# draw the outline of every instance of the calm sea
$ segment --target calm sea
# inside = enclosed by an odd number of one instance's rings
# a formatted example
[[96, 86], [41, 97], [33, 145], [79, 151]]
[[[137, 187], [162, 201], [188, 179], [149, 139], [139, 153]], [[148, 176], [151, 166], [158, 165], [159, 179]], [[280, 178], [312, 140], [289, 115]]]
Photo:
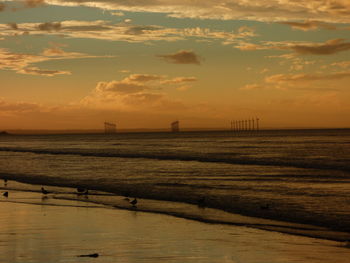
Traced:
[[196, 204], [206, 207], [216, 208], [239, 214], [328, 227], [335, 230], [350, 231], [350, 130], [281, 130], [239, 133], [221, 132], [142, 133], [71, 135], [4, 135], [0, 137], [0, 177], [29, 183], [75, 187], [79, 186], [128, 196]]

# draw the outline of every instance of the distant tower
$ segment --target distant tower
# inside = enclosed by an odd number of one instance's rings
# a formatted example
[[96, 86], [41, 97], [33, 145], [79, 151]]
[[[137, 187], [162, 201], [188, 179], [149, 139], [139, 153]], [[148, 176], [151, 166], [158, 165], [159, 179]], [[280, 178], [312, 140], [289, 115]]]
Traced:
[[107, 122], [104, 122], [104, 126], [105, 134], [111, 134], [116, 133], [116, 124]]
[[252, 130], [254, 131], [255, 130], [254, 119], [254, 118], [250, 121], [252, 121]]
[[179, 132], [180, 131], [179, 128], [179, 121], [178, 120], [171, 123], [171, 131], [174, 132]]
[[257, 126], [256, 130], [259, 131], [259, 118], [256, 118], [256, 128]]

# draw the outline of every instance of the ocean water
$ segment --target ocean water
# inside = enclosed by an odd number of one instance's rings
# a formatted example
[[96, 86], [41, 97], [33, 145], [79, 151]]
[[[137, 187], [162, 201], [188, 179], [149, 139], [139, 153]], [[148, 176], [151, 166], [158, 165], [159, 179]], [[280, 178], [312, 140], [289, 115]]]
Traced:
[[[4, 135], [0, 137], [0, 177], [21, 182], [46, 185], [72, 187], [80, 186], [113, 194], [154, 200], [178, 202], [185, 204], [193, 204], [187, 208], [194, 211], [189, 217], [196, 219], [203, 219], [203, 210], [214, 209], [247, 216], [322, 227], [327, 229], [346, 233], [350, 232], [350, 130], [289, 130], [234, 133], [230, 132], [133, 133], [54, 135]], [[158, 203], [154, 202], [148, 210], [157, 209]], [[164, 213], [168, 206], [163, 206]], [[200, 208], [194, 209], [197, 204]]]

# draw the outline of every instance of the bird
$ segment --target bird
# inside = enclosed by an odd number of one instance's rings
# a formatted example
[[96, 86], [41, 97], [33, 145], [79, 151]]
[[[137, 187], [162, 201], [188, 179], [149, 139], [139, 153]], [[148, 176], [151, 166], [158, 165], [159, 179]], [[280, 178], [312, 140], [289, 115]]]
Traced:
[[9, 197], [7, 196], [9, 195], [7, 191], [3, 193], [4, 198], [5, 197]]
[[50, 193], [52, 193], [46, 190], [42, 187], [41, 188], [41, 192], [45, 195]]
[[77, 187], [77, 192], [82, 193], [83, 191], [84, 193], [86, 189], [82, 187]]
[[136, 198], [133, 199], [135, 200], [130, 201], [130, 204], [134, 207], [136, 207], [137, 202], [138, 202]]
[[77, 189], [77, 194], [80, 195], [87, 195], [88, 193], [88, 189], [83, 188], [79, 187]]

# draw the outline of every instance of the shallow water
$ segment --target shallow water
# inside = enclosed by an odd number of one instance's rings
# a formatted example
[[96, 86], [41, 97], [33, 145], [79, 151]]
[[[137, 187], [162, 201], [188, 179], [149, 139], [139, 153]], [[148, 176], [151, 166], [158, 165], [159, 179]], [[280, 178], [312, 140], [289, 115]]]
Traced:
[[[84, 186], [88, 188], [151, 199], [177, 201], [195, 204], [201, 199], [201, 205], [247, 215], [285, 221], [323, 226], [333, 230], [350, 231], [350, 130], [300, 130], [298, 131], [268, 131], [257, 133], [198, 132], [173, 134], [169, 133], [151, 133], [103, 135], [66, 135], [4, 136], [0, 137], [0, 176], [24, 182], [65, 186]], [[269, 209], [260, 209], [269, 203]]]
[[[0, 261], [16, 263], [45, 262], [147, 262], [194, 262], [213, 263], [217, 262], [252, 263], [284, 263], [301, 262], [324, 263], [332, 262], [343, 263], [348, 262], [350, 251], [343, 243], [298, 236], [294, 236], [243, 227], [207, 224], [163, 215], [115, 209], [83, 202], [53, 199], [51, 195], [43, 199], [40, 193], [12, 191], [8, 198], [0, 197], [0, 205], [2, 212], [0, 216]], [[81, 258], [77, 255], [99, 253], [99, 258]]]

